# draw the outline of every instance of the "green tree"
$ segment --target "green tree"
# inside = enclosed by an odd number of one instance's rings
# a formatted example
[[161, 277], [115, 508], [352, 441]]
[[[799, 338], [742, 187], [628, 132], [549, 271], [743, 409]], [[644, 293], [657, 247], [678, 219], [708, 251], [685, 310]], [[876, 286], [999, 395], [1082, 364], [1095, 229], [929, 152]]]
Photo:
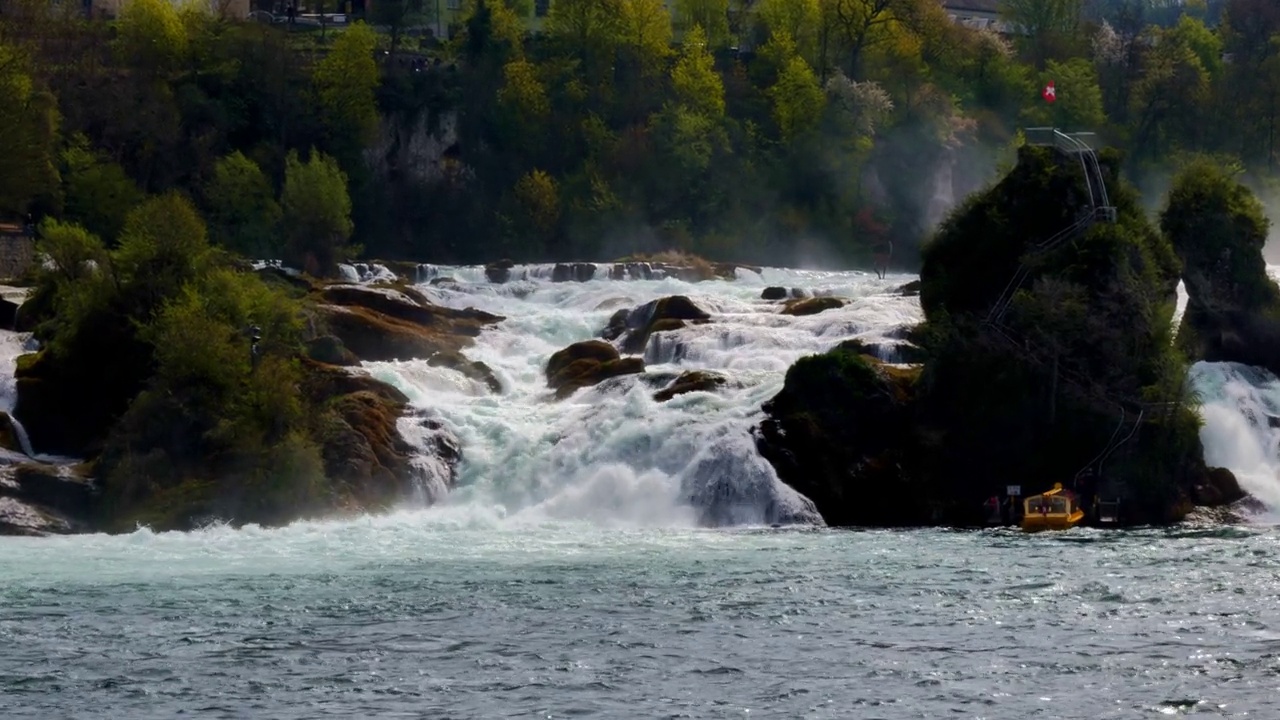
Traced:
[[129, 213], [120, 236], [119, 246], [113, 251], [111, 265], [115, 281], [125, 299], [125, 306], [133, 309], [130, 314], [135, 320], [148, 322], [168, 299], [176, 296], [185, 284], [201, 277], [211, 268], [213, 253], [209, 245], [206, 226], [191, 201], [176, 191], [149, 198]]
[[348, 258], [358, 250], [346, 244], [352, 234], [351, 206], [346, 177], [334, 159], [315, 151], [306, 163], [301, 162], [296, 153], [291, 152], [286, 160], [285, 181], [281, 202], [285, 232], [285, 262], [316, 275], [332, 275], [338, 264]]
[[674, 7], [676, 23], [680, 30], [686, 32], [695, 26], [701, 26], [713, 48], [725, 47], [731, 39], [728, 21], [728, 0], [676, 0]]
[[71, 144], [62, 153], [63, 173], [64, 212], [67, 218], [81, 224], [91, 233], [112, 242], [117, 239], [128, 214], [144, 197], [142, 192], [119, 164], [107, 160], [89, 149], [83, 137], [73, 137]]
[[205, 189], [204, 198], [212, 239], [220, 245], [249, 256], [266, 259], [279, 257], [281, 209], [275, 198], [270, 182], [254, 162], [238, 151], [216, 161], [212, 176]]
[[1055, 84], [1056, 100], [1051, 104], [1040, 100], [1026, 114], [1029, 122], [1041, 125], [1050, 125], [1072, 131], [1095, 131], [1103, 127], [1106, 121], [1101, 92], [1095, 68], [1090, 62], [1082, 58], [1074, 58], [1066, 62], [1049, 61], [1044, 72], [1040, 74], [1041, 89], [1051, 82]]
[[708, 47], [706, 36], [701, 26], [695, 25], [686, 33], [680, 56], [672, 71], [672, 79], [675, 95], [680, 104], [692, 111], [713, 119], [723, 117], [725, 110], [724, 89], [722, 80], [714, 68], [714, 60]]
[[552, 39], [565, 53], [579, 58], [583, 64], [584, 75], [592, 82], [603, 82], [622, 41], [623, 0], [558, 0], [553, 3], [544, 29]]
[[1044, 67], [1046, 62], [1067, 52], [1078, 39], [1082, 18], [1083, 0], [1001, 0], [1001, 14], [1005, 20], [1019, 30], [1021, 38], [1037, 67]]
[[335, 39], [331, 52], [315, 66], [314, 78], [324, 122], [329, 132], [331, 142], [345, 153], [354, 153], [371, 141], [377, 132], [378, 116], [375, 92], [379, 84], [379, 72], [373, 56], [377, 41], [377, 34], [362, 22], [358, 22]]
[[821, 119], [826, 100], [825, 96], [812, 69], [802, 57], [796, 56], [788, 61], [775, 84], [769, 91], [773, 103], [775, 120], [778, 124], [783, 140], [788, 142], [816, 127]]
[[772, 36], [784, 31], [794, 42], [800, 54], [806, 57], [814, 57], [817, 47], [820, 13], [818, 0], [760, 0], [758, 12], [762, 22]]
[[183, 18], [176, 3], [166, 0], [127, 0], [120, 11], [117, 24], [118, 32], [116, 43], [121, 56], [133, 67], [144, 72], [161, 74], [175, 70], [186, 57], [189, 47], [189, 39]]
[[34, 199], [42, 196], [52, 197], [56, 194], [59, 178], [54, 163], [54, 148], [59, 122], [56, 101], [51, 95], [37, 90], [27, 70], [28, 61], [19, 51], [0, 42], [0, 129], [0, 157], [3, 168], [0, 172], [0, 214], [24, 214]]
[[[636, 59], [642, 77], [649, 78], [660, 76], [665, 68], [666, 59], [671, 55], [672, 29], [671, 17], [662, 0], [631, 0], [621, 5], [621, 39], [623, 46], [629, 49]], [[645, 88], [649, 93], [655, 89]]]

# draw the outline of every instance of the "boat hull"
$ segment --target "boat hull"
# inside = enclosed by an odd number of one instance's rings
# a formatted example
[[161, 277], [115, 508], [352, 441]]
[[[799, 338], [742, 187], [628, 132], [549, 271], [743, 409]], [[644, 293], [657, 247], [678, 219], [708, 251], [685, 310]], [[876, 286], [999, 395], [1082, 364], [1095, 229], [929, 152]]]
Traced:
[[1051, 514], [1037, 514], [1024, 516], [1021, 523], [1021, 527], [1024, 532], [1037, 532], [1053, 530], [1066, 530], [1076, 526], [1083, 521], [1084, 513], [1078, 509], [1068, 514], [1055, 513]]

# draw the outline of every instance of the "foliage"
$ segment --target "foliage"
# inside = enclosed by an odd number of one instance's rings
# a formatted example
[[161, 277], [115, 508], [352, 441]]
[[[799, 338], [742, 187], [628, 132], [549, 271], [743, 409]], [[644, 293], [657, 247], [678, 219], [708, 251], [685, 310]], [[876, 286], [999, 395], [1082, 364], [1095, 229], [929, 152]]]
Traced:
[[24, 215], [33, 201], [40, 197], [55, 197], [59, 175], [54, 165], [54, 150], [59, 121], [55, 98], [37, 89], [27, 67], [29, 60], [19, 49], [5, 45], [0, 35], [0, 129], [0, 153], [4, 166], [0, 174], [0, 214]]
[[280, 247], [279, 237], [282, 212], [268, 178], [253, 161], [237, 151], [215, 163], [213, 175], [204, 191], [204, 201], [212, 238], [217, 244], [250, 257], [263, 258], [278, 258]]
[[286, 160], [285, 179], [281, 202], [285, 231], [285, 260], [295, 267], [302, 267], [315, 274], [331, 274], [336, 264], [345, 260], [353, 250], [345, 245], [352, 232], [351, 206], [346, 177], [334, 159], [321, 153], [314, 153], [303, 163], [294, 152]]
[[378, 113], [375, 98], [375, 91], [379, 83], [379, 72], [372, 56], [377, 43], [376, 33], [361, 21], [339, 35], [335, 41], [331, 52], [317, 64], [315, 71], [315, 83], [319, 96], [319, 105], [330, 134], [330, 140], [338, 147], [350, 147], [357, 150], [371, 142], [377, 129]]

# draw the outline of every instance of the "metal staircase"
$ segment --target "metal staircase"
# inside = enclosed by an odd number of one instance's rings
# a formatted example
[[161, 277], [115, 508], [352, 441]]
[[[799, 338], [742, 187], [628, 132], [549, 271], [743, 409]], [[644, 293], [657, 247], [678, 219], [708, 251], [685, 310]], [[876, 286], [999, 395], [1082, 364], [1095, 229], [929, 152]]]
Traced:
[[1078, 158], [1081, 164], [1090, 204], [1072, 224], [1045, 240], [1034, 244], [1024, 256], [1023, 261], [989, 312], [985, 321], [988, 324], [999, 324], [1003, 319], [1017, 291], [1025, 281], [1031, 270], [1027, 260], [1058, 248], [1066, 242], [1083, 234], [1096, 222], [1116, 222], [1116, 208], [1111, 205], [1103, 173], [1095, 151], [1092, 146], [1081, 139], [1093, 134], [1067, 134], [1055, 128], [1028, 128], [1025, 132], [1028, 145], [1051, 147], [1068, 156]]
[[[1175, 403], [1148, 403], [1130, 398], [1117, 400], [1091, 379], [1049, 360], [1031, 343], [1002, 323], [1017, 292], [1031, 274], [1034, 265], [1031, 261], [1082, 235], [1096, 222], [1117, 222], [1116, 208], [1111, 204], [1104, 175], [1092, 145], [1086, 141], [1092, 134], [1067, 134], [1055, 128], [1028, 128], [1025, 132], [1028, 145], [1051, 147], [1069, 157], [1077, 158], [1081, 164], [1089, 202], [1074, 222], [1048, 238], [1032, 245], [1023, 256], [1023, 260], [989, 311], [983, 324], [1012, 346], [1025, 358], [1038, 365], [1051, 366], [1054, 374], [1082, 394], [1119, 410], [1120, 416], [1117, 426], [1104, 448], [1076, 474], [1074, 480], [1091, 470], [1100, 474], [1104, 464], [1117, 450], [1135, 437], [1149, 410], [1172, 407]], [[1123, 432], [1131, 412], [1137, 413], [1128, 432]]]

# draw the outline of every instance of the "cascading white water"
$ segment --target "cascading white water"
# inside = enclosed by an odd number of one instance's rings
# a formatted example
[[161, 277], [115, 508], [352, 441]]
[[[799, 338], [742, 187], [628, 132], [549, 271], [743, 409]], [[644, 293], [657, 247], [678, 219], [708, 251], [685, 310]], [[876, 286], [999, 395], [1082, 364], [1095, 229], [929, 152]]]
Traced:
[[15, 374], [17, 357], [23, 354], [34, 350], [34, 342], [28, 333], [19, 333], [0, 329], [0, 411], [8, 415], [17, 440], [24, 454], [30, 457], [36, 457], [26, 430], [13, 414], [17, 401], [17, 386]]
[[1242, 488], [1266, 505], [1273, 514], [1280, 510], [1280, 380], [1267, 370], [1234, 363], [1213, 363], [1199, 362], [1190, 371], [1191, 381], [1202, 402], [1201, 412], [1204, 422], [1201, 431], [1206, 463], [1213, 467], [1225, 467], [1235, 474]]
[[[756, 449], [749, 430], [760, 419], [760, 406], [780, 390], [787, 367], [804, 355], [826, 351], [844, 339], [857, 337], [892, 350], [898, 328], [920, 321], [919, 302], [891, 291], [912, 278], [900, 276], [879, 280], [870, 274], [764, 270], [763, 275], [742, 271], [738, 280], [690, 284], [674, 279], [551, 283], [551, 266], [512, 267], [510, 283], [490, 284], [480, 267], [422, 267], [419, 288], [438, 304], [460, 308], [472, 306], [507, 318], [483, 332], [465, 354], [490, 366], [503, 384], [503, 394], [492, 394], [483, 384], [422, 361], [366, 363], [368, 371], [402, 389], [418, 407], [431, 409], [460, 437], [463, 453], [458, 486], [438, 512], [461, 506], [528, 520], [578, 520], [643, 526], [740, 525], [819, 521], [811, 503], [784, 485]], [[645, 352], [647, 373], [612, 379], [557, 403], [545, 385], [544, 371], [549, 355], [575, 342], [595, 337], [615, 311], [671, 295], [685, 295], [713, 316], [710, 323], [653, 335]], [[761, 289], [772, 284], [853, 298], [848, 306], [807, 317], [781, 316], [779, 303], [760, 300]], [[660, 404], [651, 396], [681, 372], [693, 369], [717, 370], [729, 378], [725, 386], [713, 393], [689, 393]], [[459, 282], [433, 285], [428, 281], [444, 276]]]

